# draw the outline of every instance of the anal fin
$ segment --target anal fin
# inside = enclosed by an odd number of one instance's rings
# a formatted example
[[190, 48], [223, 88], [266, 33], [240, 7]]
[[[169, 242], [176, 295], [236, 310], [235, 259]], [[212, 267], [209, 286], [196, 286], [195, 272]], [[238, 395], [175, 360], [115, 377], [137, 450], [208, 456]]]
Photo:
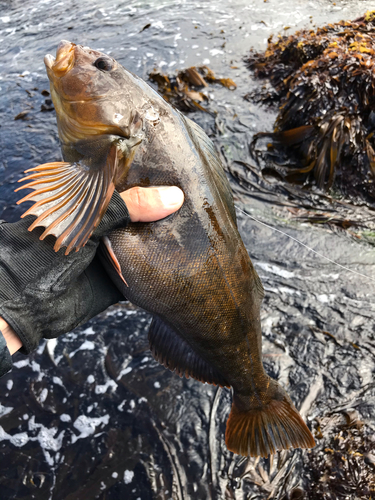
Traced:
[[189, 344], [169, 326], [159, 318], [154, 316], [153, 320], [150, 327], [148, 336], [150, 349], [155, 359], [164, 366], [172, 371], [177, 373], [180, 377], [193, 378], [201, 382], [226, 387], [231, 387], [220, 373], [197, 354]]

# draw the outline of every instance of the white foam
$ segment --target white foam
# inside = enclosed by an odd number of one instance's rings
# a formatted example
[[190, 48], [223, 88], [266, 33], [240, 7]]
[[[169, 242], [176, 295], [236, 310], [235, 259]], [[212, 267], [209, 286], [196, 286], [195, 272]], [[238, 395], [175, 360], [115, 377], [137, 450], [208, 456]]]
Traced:
[[50, 358], [51, 358], [55, 365], [57, 365], [56, 358], [55, 360], [54, 354], [57, 344], [57, 338], [53, 338], [55, 339], [49, 339], [46, 344], [47, 346], [47, 350], [49, 354]]
[[124, 480], [125, 484], [130, 484], [132, 481], [134, 477], [134, 473], [133, 471], [125, 470], [124, 475]]
[[61, 378], [54, 376], [53, 379], [53, 383], [54, 383], [63, 387], [64, 387], [64, 385], [61, 379]]
[[23, 360], [21, 360], [17, 362], [15, 362], [13, 363], [13, 367], [20, 368], [22, 368], [29, 365], [29, 360], [27, 359]]
[[118, 386], [114, 380], [108, 380], [105, 384], [101, 385], [97, 385], [95, 388], [95, 393], [98, 394], [104, 394], [107, 390], [111, 386], [114, 392], [116, 390]]
[[58, 429], [54, 427], [50, 428], [47, 428], [41, 425], [41, 428], [37, 438], [41, 446], [45, 450], [51, 450], [56, 452], [61, 449], [63, 438], [65, 433], [64, 429], [55, 439]]
[[39, 398], [38, 398], [40, 402], [40, 403], [44, 403], [46, 400], [48, 396], [48, 390], [49, 389], [45, 388], [41, 391]]
[[16, 434], [12, 436], [5, 432], [1, 425], [0, 428], [0, 442], [4, 440], [9, 440], [13, 445], [17, 447], [21, 447], [25, 445], [29, 440], [29, 438], [26, 432]]
[[125, 411], [124, 410], [124, 406], [126, 402], [125, 400], [119, 405], [118, 405], [117, 409], [121, 412]]
[[86, 340], [80, 347], [71, 353], [70, 353], [69, 357], [71, 358], [78, 352], [84, 350], [93, 350], [95, 349], [95, 345], [93, 342]]
[[60, 416], [60, 420], [63, 422], [71, 422], [71, 418], [69, 414], [61, 414]]
[[292, 278], [296, 275], [292, 272], [287, 271], [275, 265], [273, 265], [266, 263], [261, 262], [257, 262], [255, 266], [258, 266], [267, 272], [286, 278]]
[[279, 291], [282, 293], [288, 294], [291, 295], [299, 295], [300, 297], [301, 293], [300, 292], [291, 288], [287, 287], [279, 287]]
[[132, 371], [132, 367], [128, 367], [130, 366], [126, 367], [125, 369], [121, 370], [120, 374], [118, 375], [117, 380], [119, 380], [123, 377], [122, 376], [127, 374], [131, 372]]
[[162, 21], [158, 21], [154, 23], [152, 23], [152, 27], [160, 29], [164, 29], [164, 25]]
[[223, 54], [225, 53], [221, 50], [217, 49], [212, 49], [208, 52], [210, 52], [211, 56], [213, 56], [213, 57], [217, 55]]
[[0, 404], [0, 418], [10, 413], [14, 408], [12, 407], [7, 407]]
[[56, 437], [55, 437], [59, 429], [55, 427], [48, 428], [41, 424], [35, 422], [35, 416], [32, 416], [28, 422], [29, 431], [34, 431], [39, 430], [37, 436], [33, 437], [29, 437], [27, 433], [25, 432], [14, 434], [13, 436], [5, 432], [3, 428], [0, 425], [0, 441], [9, 440], [15, 447], [22, 447], [30, 441], [38, 441], [45, 454], [47, 449], [54, 451], [60, 451], [65, 431], [63, 431]]
[[322, 294], [317, 296], [317, 300], [321, 302], [322, 303], [329, 303], [333, 302], [336, 297], [336, 295], [334, 294], [330, 294], [328, 295], [326, 294]]
[[95, 433], [97, 426], [107, 425], [109, 422], [109, 416], [108, 414], [101, 417], [95, 417], [91, 418], [84, 415], [79, 416], [72, 425], [80, 432], [80, 435], [72, 435], [72, 443], [74, 443], [79, 439], [86, 438]]
[[87, 335], [92, 335], [96, 334], [96, 333], [92, 327], [93, 326], [91, 326], [86, 329], [82, 331], [82, 334]]

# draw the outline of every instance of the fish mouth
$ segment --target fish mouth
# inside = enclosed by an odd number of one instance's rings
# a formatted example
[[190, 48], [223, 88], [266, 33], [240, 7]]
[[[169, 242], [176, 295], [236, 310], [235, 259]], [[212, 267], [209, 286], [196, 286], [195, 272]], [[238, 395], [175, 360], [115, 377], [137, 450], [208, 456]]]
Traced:
[[56, 57], [48, 53], [44, 58], [44, 62], [47, 70], [48, 76], [52, 76], [60, 77], [67, 73], [74, 65], [74, 49], [77, 45], [73, 43], [65, 40], [62, 40], [59, 44], [56, 51]]

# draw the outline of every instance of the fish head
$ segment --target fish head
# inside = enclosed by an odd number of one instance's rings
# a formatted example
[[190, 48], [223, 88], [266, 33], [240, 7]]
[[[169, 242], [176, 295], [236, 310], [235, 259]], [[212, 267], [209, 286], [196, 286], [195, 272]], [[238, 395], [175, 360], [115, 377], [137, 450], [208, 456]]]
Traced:
[[56, 110], [60, 139], [64, 144], [71, 144], [92, 135], [109, 134], [117, 135], [121, 137], [129, 137], [129, 127], [140, 97], [140, 91], [136, 77], [126, 70], [112, 57], [101, 52], [66, 41], [62, 41], [58, 46], [55, 57], [50, 54], [46, 55], [44, 60], [50, 82], [51, 96]]

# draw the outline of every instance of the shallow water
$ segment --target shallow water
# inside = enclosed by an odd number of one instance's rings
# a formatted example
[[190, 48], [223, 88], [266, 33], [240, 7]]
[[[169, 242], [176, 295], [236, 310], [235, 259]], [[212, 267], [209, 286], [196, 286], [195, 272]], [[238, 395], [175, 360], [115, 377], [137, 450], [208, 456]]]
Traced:
[[[262, 309], [264, 359], [267, 372], [281, 381], [317, 436], [317, 446], [312, 452], [290, 451], [270, 460], [241, 459], [226, 450], [224, 442], [225, 424], [230, 408], [230, 392], [189, 380], [182, 380], [154, 362], [147, 346], [147, 331], [151, 317], [126, 303], [113, 307], [83, 327], [55, 341], [44, 343], [29, 359], [16, 354], [14, 370], [0, 381], [0, 498], [68, 500], [85, 499], [208, 499], [303, 498], [302, 489], [306, 498], [371, 498], [365, 491], [373, 467], [366, 453], [374, 453], [375, 385], [374, 282], [345, 271], [315, 255], [289, 238], [257, 223], [239, 212], [239, 229], [267, 292]], [[41, 111], [41, 106], [49, 106], [41, 92], [49, 87], [43, 64], [44, 53], [54, 52], [59, 40], [66, 39], [111, 53], [119, 62], [145, 79], [154, 67], [167, 72], [192, 65], [207, 64], [220, 76], [232, 78], [238, 86], [234, 92], [216, 85], [209, 88], [211, 111], [217, 111], [216, 122], [210, 115], [197, 112], [191, 115], [210, 135], [230, 166], [236, 161], [250, 162], [248, 146], [254, 133], [271, 129], [276, 113], [243, 100], [244, 95], [261, 83], [253, 81], [242, 60], [250, 48], [263, 49], [269, 36], [283, 31], [359, 17], [367, 7], [356, 2], [250, 0], [202, 2], [149, 1], [66, 2], [46, 1], [0, 1], [0, 217], [14, 222], [26, 208], [14, 204], [20, 197], [13, 192], [23, 171], [40, 163], [61, 159], [54, 111]], [[237, 204], [256, 217], [292, 235], [333, 260], [375, 279], [373, 246], [344, 232], [289, 221], [285, 207], [293, 198], [286, 191], [262, 190], [254, 184], [254, 189], [243, 194], [235, 182]], [[351, 408], [357, 410], [353, 425], [346, 425]], [[334, 461], [336, 451], [346, 458], [340, 466]], [[23, 119], [13, 120], [20, 112], [27, 112]]]

